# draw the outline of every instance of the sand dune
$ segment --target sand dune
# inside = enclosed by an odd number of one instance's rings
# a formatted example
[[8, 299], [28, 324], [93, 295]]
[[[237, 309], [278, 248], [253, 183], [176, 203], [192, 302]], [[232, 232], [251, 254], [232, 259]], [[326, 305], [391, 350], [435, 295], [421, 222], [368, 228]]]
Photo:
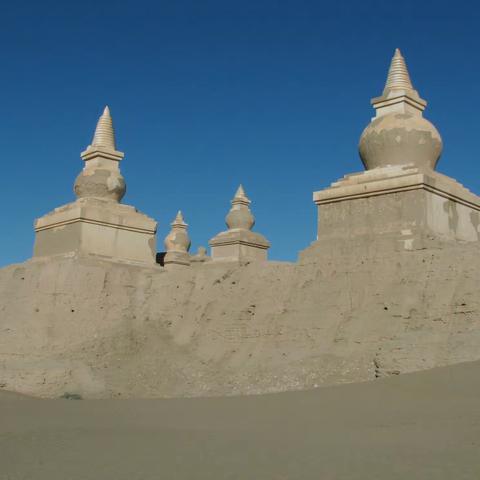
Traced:
[[244, 397], [145, 400], [40, 400], [4, 393], [0, 396], [0, 479], [70, 480], [198, 479], [256, 479], [267, 480], [320, 479], [480, 479], [480, 362], [474, 362], [371, 382], [324, 388], [308, 391]]

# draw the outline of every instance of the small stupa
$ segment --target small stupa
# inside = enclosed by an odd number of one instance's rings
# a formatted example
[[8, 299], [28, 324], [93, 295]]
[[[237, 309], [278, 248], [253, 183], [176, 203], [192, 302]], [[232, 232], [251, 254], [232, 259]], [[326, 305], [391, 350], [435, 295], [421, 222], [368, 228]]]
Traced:
[[203, 246], [199, 246], [195, 255], [191, 255], [190, 257], [190, 261], [196, 263], [203, 263], [210, 260], [210, 258], [207, 253], [207, 249]]
[[166, 250], [166, 254], [163, 261], [164, 265], [183, 265], [187, 266], [190, 265], [190, 257], [188, 252], [191, 246], [191, 242], [187, 230], [188, 226], [185, 222], [182, 212], [178, 211], [177, 215], [171, 224], [172, 229], [166, 237], [164, 243]]
[[318, 220], [317, 241], [311, 246], [336, 249], [353, 241], [369, 250], [382, 241], [396, 249], [417, 249], [435, 245], [440, 241], [478, 241], [480, 237], [480, 198], [451, 178], [435, 171], [442, 149], [442, 139], [434, 125], [422, 116], [427, 104], [414, 88], [405, 60], [400, 51], [396, 49], [390, 65], [383, 94], [371, 100], [376, 114], [360, 137], [359, 154], [365, 168], [364, 172], [347, 175], [324, 190], [314, 192], [313, 199], [318, 208]]
[[155, 243], [156, 223], [153, 219], [139, 212], [133, 206], [119, 204], [126, 191], [125, 181], [120, 171], [119, 164], [125, 155], [116, 149], [115, 135], [109, 107], [107, 105], [98, 121], [92, 142], [80, 156], [86, 164], [74, 183], [74, 191], [77, 197], [76, 201], [58, 208], [35, 221], [35, 237], [34, 256], [39, 257], [74, 253], [84, 255], [94, 255], [121, 260], [139, 262], [151, 264], [155, 263], [156, 247]]
[[212, 260], [267, 260], [267, 251], [270, 246], [270, 244], [264, 236], [256, 232], [251, 231], [255, 223], [255, 219], [250, 209], [251, 201], [246, 195], [242, 185], [240, 185], [237, 190], [234, 197], [231, 202], [231, 208], [225, 219], [228, 230], [220, 233], [210, 240], [211, 254]]

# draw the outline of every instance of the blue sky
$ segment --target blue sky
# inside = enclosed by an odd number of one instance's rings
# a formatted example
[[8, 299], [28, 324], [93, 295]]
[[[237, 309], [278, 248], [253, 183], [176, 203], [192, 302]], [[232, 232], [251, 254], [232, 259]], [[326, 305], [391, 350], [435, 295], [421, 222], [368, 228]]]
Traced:
[[415, 88], [430, 103], [424, 115], [436, 125], [444, 139], [444, 152], [438, 169], [480, 194], [480, 65], [480, 8], [474, 1], [336, 1], [213, 0], [40, 2], [27, 0], [19, 3], [2, 2], [0, 9], [0, 212], [3, 223], [0, 239], [0, 266], [30, 258], [33, 244], [33, 219], [74, 199], [72, 183], [83, 166], [78, 154], [90, 143], [97, 118], [106, 104], [111, 107], [119, 149], [127, 154], [121, 165], [128, 189], [125, 201], [158, 220], [158, 251], [178, 208], [184, 212], [195, 250], [224, 228], [224, 218], [238, 184], [243, 182], [257, 220], [256, 229], [271, 241], [270, 259], [291, 260], [315, 238], [316, 216], [311, 194], [346, 174], [363, 169], [357, 153], [358, 138], [374, 113], [368, 101], [381, 93], [394, 47], [399, 47], [406, 58]]

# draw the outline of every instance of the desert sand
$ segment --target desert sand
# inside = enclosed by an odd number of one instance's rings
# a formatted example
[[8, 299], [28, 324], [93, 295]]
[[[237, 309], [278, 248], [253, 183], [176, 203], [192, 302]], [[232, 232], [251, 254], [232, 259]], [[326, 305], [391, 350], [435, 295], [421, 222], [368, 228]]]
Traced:
[[4, 392], [0, 393], [0, 460], [2, 480], [67, 480], [250, 479], [272, 480], [339, 479], [419, 479], [472, 480], [480, 478], [480, 362], [472, 362], [369, 382], [320, 388], [308, 391], [236, 397], [128, 400], [53, 400], [34, 399]]

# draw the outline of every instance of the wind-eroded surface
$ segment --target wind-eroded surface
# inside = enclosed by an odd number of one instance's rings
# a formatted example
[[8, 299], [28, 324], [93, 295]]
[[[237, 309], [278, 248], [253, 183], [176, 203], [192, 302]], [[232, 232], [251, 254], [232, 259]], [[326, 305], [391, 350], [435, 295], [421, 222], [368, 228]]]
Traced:
[[0, 399], [0, 479], [5, 480], [155, 480], [160, 479], [191, 480], [250, 479], [273, 480], [344, 480], [413, 480], [477, 480], [480, 476], [480, 363], [476, 362], [358, 384], [329, 387], [308, 391], [243, 397], [140, 400], [34, 400], [3, 393]]
[[320, 385], [354, 382], [480, 359], [480, 299], [478, 295], [480, 280], [480, 246], [476, 244], [445, 244], [440, 247], [413, 251], [382, 249], [379, 243], [349, 243], [329, 249], [323, 246], [297, 264], [274, 263], [241, 265], [216, 262], [188, 267], [172, 273], [161, 268], [142, 268], [94, 259], [55, 258], [11, 266], [0, 270], [0, 389], [47, 397], [59, 397], [66, 392], [80, 394], [85, 398], [139, 398], [245, 394], [308, 389]]

